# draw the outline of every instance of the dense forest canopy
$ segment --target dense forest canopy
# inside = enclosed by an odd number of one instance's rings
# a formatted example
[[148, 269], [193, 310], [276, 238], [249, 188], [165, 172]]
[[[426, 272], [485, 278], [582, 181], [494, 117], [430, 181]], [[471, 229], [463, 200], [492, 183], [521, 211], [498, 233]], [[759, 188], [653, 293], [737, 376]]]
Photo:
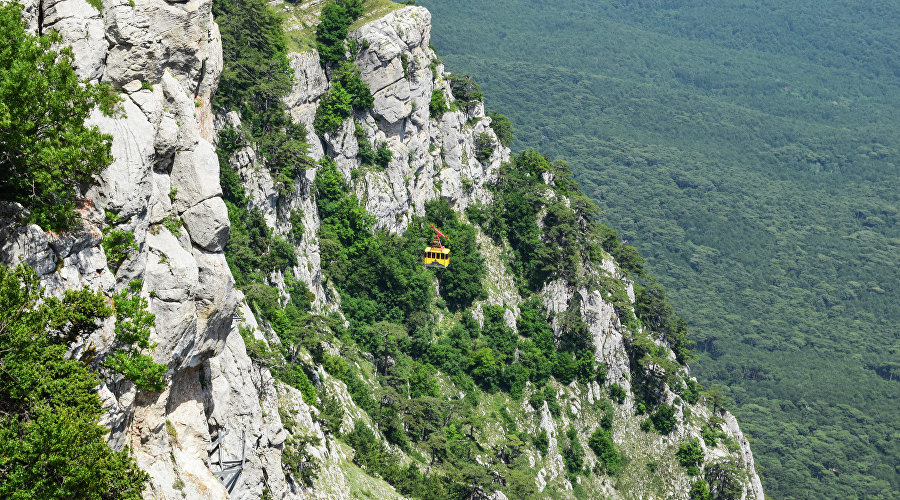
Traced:
[[670, 298], [696, 334], [700, 356], [693, 369], [704, 383], [723, 382], [744, 430], [751, 436], [767, 493], [777, 498], [889, 498], [900, 492], [900, 345], [898, 295], [900, 255], [900, 175], [900, 135], [895, 117], [900, 110], [900, 5], [884, 1], [866, 3], [705, 0], [690, 2], [605, 0], [600, 2], [511, 0], [421, 1], [434, 15], [433, 42], [449, 69], [472, 75], [489, 97], [486, 107], [501, 109], [515, 126], [514, 151], [530, 145], [569, 163], [584, 192], [601, 205], [604, 220], [646, 256], [648, 269], [668, 288]]

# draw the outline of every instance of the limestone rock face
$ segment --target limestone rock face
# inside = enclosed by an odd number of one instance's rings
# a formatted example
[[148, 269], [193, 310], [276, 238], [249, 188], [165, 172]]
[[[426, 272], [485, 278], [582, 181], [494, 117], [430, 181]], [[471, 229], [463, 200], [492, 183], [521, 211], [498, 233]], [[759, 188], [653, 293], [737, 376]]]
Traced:
[[228, 216], [227, 207], [220, 197], [216, 197], [205, 200], [187, 210], [183, 214], [184, 223], [193, 243], [206, 250], [214, 252], [222, 251], [227, 241], [230, 227]]
[[[147, 498], [224, 498], [225, 490], [208, 467], [209, 432], [199, 371], [205, 361], [222, 352], [240, 297], [221, 252], [228, 235], [229, 224], [218, 180], [218, 159], [212, 144], [210, 102], [222, 67], [221, 43], [208, 0], [173, 3], [162, 0], [105, 1], [102, 13], [82, 0], [27, 2], [24, 13], [32, 30], [58, 30], [65, 45], [72, 46], [76, 71], [81, 78], [109, 83], [122, 92], [122, 113], [109, 117], [93, 112], [89, 122], [112, 136], [113, 163], [99, 175], [80, 209], [82, 228], [62, 234], [49, 233], [36, 226], [19, 226], [16, 206], [5, 206], [0, 231], [0, 261], [9, 266], [23, 260], [35, 268], [49, 294], [60, 295], [67, 288], [91, 287], [111, 295], [135, 278], [143, 281], [142, 293], [156, 317], [151, 336], [154, 360], [168, 366], [165, 389], [157, 394], [136, 390], [132, 383], [113, 376], [100, 386], [113, 448], [132, 445], [139, 465], [151, 473]], [[101, 240], [113, 228], [132, 233], [138, 248], [114, 271], [110, 270]], [[79, 339], [71, 348], [74, 356], [89, 346], [97, 352], [94, 363], [99, 364], [113, 346], [113, 320], [89, 338]], [[178, 227], [181, 219], [185, 222], [175, 236], [165, 226]]]

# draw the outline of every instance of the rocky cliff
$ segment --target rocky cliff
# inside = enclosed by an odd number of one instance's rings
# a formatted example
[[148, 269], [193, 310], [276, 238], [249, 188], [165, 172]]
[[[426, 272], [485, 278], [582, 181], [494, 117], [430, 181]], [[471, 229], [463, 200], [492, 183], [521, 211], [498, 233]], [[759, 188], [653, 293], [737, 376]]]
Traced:
[[[32, 30], [56, 29], [74, 50], [77, 73], [83, 78], [111, 83], [123, 96], [124, 116], [109, 118], [96, 114], [91, 121], [113, 137], [114, 162], [84, 194], [82, 229], [62, 235], [14, 223], [15, 214], [7, 213], [0, 234], [4, 264], [24, 261], [35, 268], [50, 293], [58, 295], [68, 288], [91, 287], [110, 295], [137, 278], [156, 318], [154, 359], [168, 367], [163, 392], [138, 391], [132, 383], [114, 375], [100, 384], [112, 448], [133, 447], [139, 465], [151, 474], [146, 498], [295, 498], [400, 497], [391, 484], [353, 463], [354, 450], [323, 425], [317, 402], [305, 400], [298, 389], [276, 379], [268, 365], [248, 355], [248, 340], [275, 349], [281, 339], [237, 291], [223, 251], [231, 228], [220, 182], [217, 133], [225, 127], [240, 127], [242, 117], [225, 109], [215, 115], [211, 103], [223, 65], [221, 40], [209, 0], [106, 0], [100, 12], [83, 0], [28, 1], [25, 13]], [[426, 202], [443, 197], [462, 216], [469, 205], [492, 203], [491, 185], [511, 151], [499, 144], [481, 102], [431, 117], [428, 105], [436, 88], [453, 101], [447, 74], [429, 44], [431, 15], [422, 7], [385, 8], [348, 35], [360, 49], [354, 60], [375, 101], [371, 108], [344, 121], [338, 131], [317, 136], [313, 126], [316, 109], [332, 84], [314, 49], [288, 54], [295, 83], [285, 102], [294, 121], [306, 125], [312, 159], [332, 158], [379, 229], [403, 234], [415, 216], [424, 216]], [[542, 453], [529, 443], [524, 448], [537, 492], [554, 497], [574, 497], [576, 489], [593, 497], [687, 497], [691, 479], [672, 456], [679, 443], [690, 437], [701, 438], [701, 427], [714, 415], [702, 404], [688, 404], [667, 387], [662, 401], [675, 404], [680, 425], [669, 435], [643, 432], [630, 379], [633, 368], [626, 347], [628, 333], [609, 296], [595, 286], [558, 279], [546, 283], [540, 293], [558, 335], [563, 329], [559, 318], [575, 304], [593, 339], [595, 360], [607, 366], [606, 382], [550, 384], [565, 410], [554, 417], [545, 402], [537, 411], [525, 400], [503, 400], [521, 432], [548, 434], [547, 452]], [[303, 281], [309, 290], [314, 314], [341, 313], [340, 293], [322, 271], [314, 166], [303, 171], [288, 194], [280, 193], [252, 143], [225, 159], [238, 173], [247, 195], [276, 235], [293, 230], [287, 214], [302, 213], [302, 236], [296, 244], [297, 265], [266, 277], [284, 295], [287, 278]], [[625, 388], [625, 399], [614, 407], [613, 441], [635, 465], [616, 478], [587, 474], [573, 481], [566, 473], [560, 440], [569, 428], [586, 444], [602, 415], [597, 406], [613, 383]], [[482, 323], [486, 305], [503, 305], [506, 323], [514, 329], [523, 299], [505, 260], [510, 249], [479, 231], [477, 243], [487, 267], [487, 298], [476, 302], [471, 312]], [[749, 446], [731, 414], [723, 413], [719, 438], [733, 446], [703, 446], [707, 462], [734, 457], [743, 472], [742, 498], [764, 498]], [[294, 356], [313, 369], [310, 378], [319, 390], [334, 395], [344, 410], [340, 430], [347, 433], [357, 420], [373, 424], [342, 383], [300, 349]], [[114, 271], [109, 267], [100, 236], [114, 227], [133, 232], [138, 248]], [[485, 405], [476, 409], [489, 417], [476, 439], [484, 451], [472, 459], [490, 469], [494, 445], [508, 431], [502, 422], [492, 422]], [[386, 168], [371, 168], [359, 159], [360, 140], [386, 146], [392, 153]], [[632, 284], [609, 255], [597, 266], [586, 265], [586, 275], [612, 277], [625, 287], [633, 304]], [[90, 348], [101, 354], [112, 345], [112, 324], [71, 346], [73, 357]], [[317, 476], [306, 485], [284, 455], [299, 446], [304, 458], [318, 467]], [[479, 161], [476, 140], [487, 133], [493, 147], [488, 159]], [[220, 458], [242, 462], [240, 474], [220, 474]], [[413, 447], [397, 454], [406, 462], [420, 460], [424, 450]], [[304, 2], [287, 8], [315, 13], [321, 2]], [[501, 478], [487, 494], [502, 499], [505, 484]], [[587, 449], [585, 468], [594, 469], [598, 459]], [[338, 355], [340, 342], [336, 339], [324, 347]], [[448, 322], [453, 318], [444, 308], [435, 313]], [[364, 380], [377, 392], [377, 376]]]

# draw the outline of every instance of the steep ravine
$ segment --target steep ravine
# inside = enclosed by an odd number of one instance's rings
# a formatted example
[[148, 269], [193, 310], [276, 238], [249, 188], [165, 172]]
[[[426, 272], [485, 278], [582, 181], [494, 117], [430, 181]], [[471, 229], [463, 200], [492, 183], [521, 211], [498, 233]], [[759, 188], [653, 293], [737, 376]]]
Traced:
[[[322, 427], [318, 409], [304, 401], [300, 391], [274, 379], [270, 369], [251, 360], [239, 327], [272, 346], [280, 342], [274, 330], [256, 317], [235, 286], [223, 252], [230, 228], [219, 179], [219, 162], [214, 146], [218, 130], [241, 122], [237, 113], [213, 114], [211, 103], [223, 65], [221, 41], [209, 0], [170, 2], [163, 0], [105, 0], [101, 14], [83, 0], [26, 2], [26, 17], [34, 30], [42, 7], [42, 29], [55, 28], [74, 51], [79, 76], [110, 83], [122, 92], [124, 115], [115, 119], [96, 115], [91, 121], [113, 136], [114, 162], [88, 191], [81, 210], [85, 228], [59, 235], [34, 226], [20, 227], [8, 213], [0, 230], [3, 264], [25, 261], [36, 269], [49, 293], [60, 295], [67, 288], [95, 287], [109, 295], [138, 278], [157, 322], [151, 336], [156, 361], [168, 366], [163, 392], [137, 391], [132, 383], [115, 376], [100, 385], [112, 447], [133, 446], [139, 465], [151, 474], [145, 498], [302, 498], [399, 497], [393, 487], [352, 464], [353, 450]], [[363, 47], [355, 61], [375, 97], [372, 108], [345, 121], [338, 131], [318, 139], [312, 125], [318, 103], [330, 84], [315, 51], [289, 54], [295, 82], [286, 102], [294, 120], [307, 126], [312, 158], [332, 157], [379, 228], [401, 234], [429, 201], [443, 196], [458, 213], [475, 203], [491, 203], [490, 184], [511, 152], [498, 144], [482, 103], [430, 118], [428, 104], [435, 87], [452, 96], [443, 66], [429, 46], [431, 16], [425, 8], [404, 6], [349, 33]], [[551, 314], [567, 311], [575, 296], [596, 348], [595, 358], [609, 367], [606, 385], [617, 383], [628, 391], [623, 404], [615, 405], [613, 440], [635, 463], [655, 459], [660, 467], [652, 474], [643, 474], [636, 464], [620, 478], [578, 476], [589, 494], [624, 498], [687, 497], [690, 478], [672, 457], [678, 443], [688, 436], [698, 437], [711, 412], [702, 404], [690, 405], [692, 416], [667, 437], [642, 431], [631, 390], [624, 328], [610, 302], [600, 291], [559, 280], [545, 284], [541, 295]], [[277, 234], [291, 230], [283, 214], [301, 208], [304, 228], [292, 274], [312, 291], [314, 313], [340, 312], [339, 293], [323, 275], [317, 231], [320, 225], [313, 185], [317, 168], [306, 169], [291, 194], [280, 199], [272, 179], [249, 145], [226, 159], [239, 173], [247, 194]], [[525, 401], [506, 401], [523, 431], [547, 430], [550, 451], [542, 456], [531, 446], [525, 451], [533, 465], [537, 490], [556, 498], [573, 496], [557, 442], [565, 428], [574, 428], [585, 444], [600, 418], [595, 403], [607, 397], [608, 389], [596, 383], [552, 386], [567, 410], [554, 418], [545, 404], [538, 413]], [[475, 304], [473, 315], [483, 321], [482, 306], [504, 305], [506, 322], [514, 328], [522, 299], [501, 256], [509, 251], [479, 231], [478, 244], [488, 268], [488, 298]], [[747, 474], [742, 498], [764, 498], [748, 443], [731, 414], [724, 413], [724, 431], [737, 447], [705, 447], [707, 460], [735, 456]], [[139, 248], [114, 274], [108, 266], [99, 235], [109, 228], [104, 213], [116, 213], [119, 228], [133, 231]], [[288, 440], [303, 436], [307, 453], [320, 469], [310, 488], [287, 476], [281, 456]], [[334, 393], [344, 409], [343, 431], [369, 416], [353, 402], [345, 385], [318, 366], [314, 382]], [[393, 158], [384, 170], [360, 166], [354, 123], [360, 124], [368, 141], [387, 144]], [[243, 470], [230, 496], [214, 474], [210, 451], [218, 438], [228, 461], [244, 457]], [[112, 324], [72, 346], [73, 356], [90, 346], [102, 354], [112, 345]], [[625, 283], [634, 302], [632, 287], [612, 259], [605, 259], [602, 270], [587, 268], [591, 276], [608, 274]], [[476, 159], [476, 136], [486, 133], [494, 139], [494, 151], [486, 163]], [[488, 463], [493, 429], [489, 423], [481, 438], [487, 451], [475, 461]], [[165, 222], [177, 216], [184, 223], [175, 235]], [[276, 272], [269, 281], [284, 290], [284, 277]], [[586, 446], [588, 467], [597, 460]], [[669, 403], [681, 398], [667, 391]], [[298, 354], [313, 365], [307, 352]]]

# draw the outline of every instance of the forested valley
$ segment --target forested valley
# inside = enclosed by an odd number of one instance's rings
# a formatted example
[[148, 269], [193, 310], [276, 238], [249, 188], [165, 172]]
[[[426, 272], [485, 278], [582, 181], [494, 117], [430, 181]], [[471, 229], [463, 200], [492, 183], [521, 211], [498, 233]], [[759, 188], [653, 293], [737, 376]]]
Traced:
[[704, 385], [721, 384], [752, 443], [767, 494], [774, 498], [896, 498], [900, 489], [900, 346], [898, 294], [900, 247], [897, 114], [900, 110], [900, 6], [885, 0], [852, 5], [841, 2], [709, 1], [690, 2], [646, 1], [422, 0], [434, 15], [433, 43], [447, 65], [476, 79], [488, 97], [486, 107], [503, 111], [513, 122], [516, 151], [532, 145], [548, 156], [568, 162], [584, 192], [602, 207], [602, 219], [647, 258], [647, 268], [664, 284], [676, 309], [688, 319], [700, 356], [691, 369]]

